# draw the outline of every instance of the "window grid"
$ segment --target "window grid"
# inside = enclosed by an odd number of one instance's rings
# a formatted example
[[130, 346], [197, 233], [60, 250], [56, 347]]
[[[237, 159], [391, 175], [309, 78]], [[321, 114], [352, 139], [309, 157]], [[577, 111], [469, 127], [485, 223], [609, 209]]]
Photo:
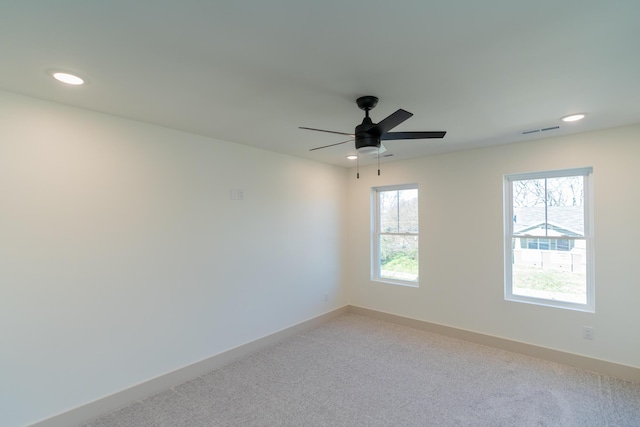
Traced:
[[[595, 311], [592, 236], [592, 205], [591, 168], [582, 168], [557, 171], [550, 171], [522, 174], [506, 175], [504, 189], [505, 223], [505, 300], [522, 302], [591, 312]], [[518, 181], [544, 180], [544, 214], [541, 226], [518, 231], [514, 228], [519, 218], [514, 209], [514, 186]], [[574, 228], [560, 224], [551, 224], [552, 221], [568, 223], [567, 215], [552, 217], [552, 209], [561, 212], [565, 204], [551, 201], [549, 181], [558, 178], [565, 178], [566, 183], [577, 177], [581, 178], [582, 184], [581, 202], [582, 216], [581, 222], [573, 223]], [[585, 275], [579, 276], [583, 272], [575, 268], [577, 258]], [[572, 205], [576, 206], [575, 192]], [[539, 275], [534, 280], [530, 274]]]
[[[414, 184], [395, 186], [372, 188], [372, 280], [387, 283], [418, 287], [418, 235], [419, 231], [418, 216], [418, 187]], [[386, 204], [389, 200], [393, 200], [391, 208]], [[408, 199], [406, 197], [415, 193], [415, 197]]]

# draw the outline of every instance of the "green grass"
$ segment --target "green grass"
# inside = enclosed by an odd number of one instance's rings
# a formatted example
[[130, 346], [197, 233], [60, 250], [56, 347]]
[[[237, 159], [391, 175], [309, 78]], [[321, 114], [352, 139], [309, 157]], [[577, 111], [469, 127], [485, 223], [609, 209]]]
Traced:
[[582, 297], [586, 295], [586, 278], [585, 274], [554, 270], [546, 270], [530, 267], [514, 266], [513, 273], [513, 285], [515, 294], [518, 290], [549, 293], [552, 295], [557, 295], [557, 299], [568, 300], [572, 300], [576, 297]]
[[396, 253], [394, 257], [388, 260], [380, 266], [383, 270], [408, 273], [417, 275], [419, 270], [418, 269], [418, 261], [416, 258], [403, 253]]

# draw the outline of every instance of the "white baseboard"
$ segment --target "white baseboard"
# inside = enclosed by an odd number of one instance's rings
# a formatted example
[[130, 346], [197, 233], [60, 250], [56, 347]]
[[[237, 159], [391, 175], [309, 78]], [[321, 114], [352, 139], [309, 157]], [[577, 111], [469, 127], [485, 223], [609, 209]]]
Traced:
[[282, 341], [290, 337], [319, 325], [333, 318], [348, 312], [349, 306], [344, 306], [324, 314], [284, 329], [264, 337], [170, 372], [75, 408], [35, 423], [30, 427], [66, 427], [80, 425], [99, 416], [143, 399], [200, 376], [240, 358]]
[[640, 382], [640, 368], [625, 365], [556, 350], [474, 332], [396, 315], [356, 306], [349, 306], [349, 312], [434, 333], [509, 351], [537, 358], [583, 369], [617, 378], [631, 381]]

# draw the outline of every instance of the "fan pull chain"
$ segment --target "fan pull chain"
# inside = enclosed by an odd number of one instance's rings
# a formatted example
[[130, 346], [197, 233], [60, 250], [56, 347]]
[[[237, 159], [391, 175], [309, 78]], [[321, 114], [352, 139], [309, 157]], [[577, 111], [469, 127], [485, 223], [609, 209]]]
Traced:
[[358, 154], [356, 158], [357, 170], [357, 179], [359, 179], [359, 156]]
[[378, 146], [377, 154], [378, 170], [378, 176], [380, 176], [380, 146]]

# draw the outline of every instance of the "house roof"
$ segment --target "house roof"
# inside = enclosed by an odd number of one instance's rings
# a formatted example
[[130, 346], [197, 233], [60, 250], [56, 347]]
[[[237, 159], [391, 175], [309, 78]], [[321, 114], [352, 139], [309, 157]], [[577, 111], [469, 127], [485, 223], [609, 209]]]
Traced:
[[539, 236], [544, 235], [557, 236], [561, 235], [574, 237], [579, 236], [584, 236], [584, 210], [582, 206], [550, 206], [546, 208], [547, 219], [545, 220], [545, 206], [535, 206], [537, 207], [514, 208], [514, 234], [522, 234]]

